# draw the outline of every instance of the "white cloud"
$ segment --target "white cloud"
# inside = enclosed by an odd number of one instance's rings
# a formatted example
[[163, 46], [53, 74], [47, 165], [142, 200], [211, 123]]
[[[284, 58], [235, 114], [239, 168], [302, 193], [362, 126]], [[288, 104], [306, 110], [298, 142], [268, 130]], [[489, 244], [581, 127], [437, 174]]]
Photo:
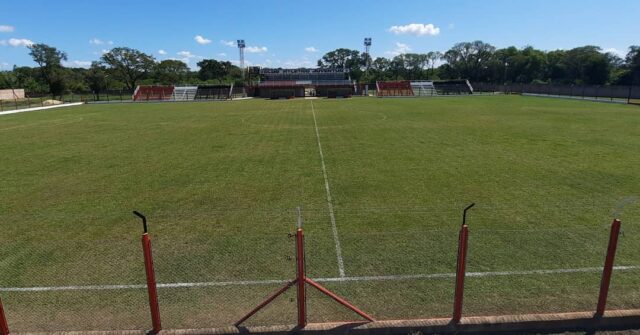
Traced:
[[200, 35], [196, 35], [194, 38], [195, 41], [199, 44], [203, 45], [210, 44], [212, 42], [211, 40], [204, 37]]
[[626, 56], [625, 53], [615, 48], [608, 48], [603, 50], [604, 53], [611, 53], [620, 57], [623, 58]]
[[89, 40], [90, 45], [91, 44], [98, 45], [102, 45], [106, 44], [109, 45], [113, 45], [113, 41], [105, 41], [97, 38], [93, 38]]
[[91, 61], [86, 61], [74, 60], [72, 61], [63, 61], [63, 65], [67, 67], [78, 68], [89, 68], [91, 65]]
[[162, 55], [166, 55], [167, 53], [165, 50], [161, 49], [159, 51], [158, 49], [158, 54]]
[[234, 47], [236, 46], [236, 42], [232, 41], [221, 40], [220, 42], [224, 45], [230, 47]]
[[189, 58], [194, 58], [199, 56], [194, 55], [189, 51], [181, 51], [176, 54], [182, 57]]
[[304, 50], [307, 52], [312, 53], [318, 52], [318, 49], [314, 48], [316, 47], [311, 46], [310, 47], [306, 47]]
[[222, 57], [226, 57], [228, 55], [225, 53], [219, 53], [218, 56]]
[[249, 46], [244, 49], [249, 53], [264, 53], [268, 51], [267, 47], [261, 46], [263, 47], [253, 46]]
[[393, 26], [388, 30], [396, 34], [410, 34], [418, 36], [422, 36], [426, 35], [433, 36], [440, 34], [440, 28], [436, 27], [432, 24], [411, 23], [406, 25], [398, 26]]
[[14, 26], [6, 25], [0, 25], [0, 32], [12, 32], [16, 29], [15, 28]]
[[8, 40], [0, 40], [0, 46], [4, 46], [9, 45], [15, 47], [23, 46], [27, 47], [32, 45], [35, 43], [28, 39], [18, 39], [12, 38], [7, 41]]
[[396, 46], [394, 50], [390, 51], [387, 51], [386, 53], [393, 56], [396, 56], [407, 53], [412, 51], [412, 48], [408, 45], [403, 43], [397, 42], [396, 41]]
[[0, 64], [0, 68], [8, 68], [6, 69], [10, 68], [9, 63], [5, 62], [1, 62]]
[[179, 60], [185, 63], [190, 67], [192, 67], [191, 60], [195, 60], [204, 59], [204, 57], [202, 56], [192, 54], [190, 51], [181, 51], [176, 53], [180, 57], [178, 58], [171, 58], [169, 59], [175, 60]]

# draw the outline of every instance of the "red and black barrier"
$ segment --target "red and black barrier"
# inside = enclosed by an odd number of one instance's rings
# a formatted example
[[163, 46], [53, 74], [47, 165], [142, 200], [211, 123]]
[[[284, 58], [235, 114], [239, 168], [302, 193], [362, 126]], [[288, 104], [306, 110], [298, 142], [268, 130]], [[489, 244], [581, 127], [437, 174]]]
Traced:
[[156, 334], [160, 332], [162, 328], [161, 325], [160, 314], [154, 268], [153, 263], [151, 241], [147, 228], [146, 217], [142, 214], [133, 210], [133, 214], [141, 218], [143, 222], [143, 226], [144, 232], [142, 236], [142, 244], [143, 250], [148, 293], [149, 299], [149, 303], [152, 321], [152, 331]]

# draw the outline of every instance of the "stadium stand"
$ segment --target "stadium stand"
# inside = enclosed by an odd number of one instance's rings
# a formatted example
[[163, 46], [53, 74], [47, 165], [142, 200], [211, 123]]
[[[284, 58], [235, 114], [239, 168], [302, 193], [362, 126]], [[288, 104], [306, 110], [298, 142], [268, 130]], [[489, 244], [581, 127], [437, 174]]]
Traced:
[[376, 81], [376, 91], [378, 97], [388, 97], [411, 96], [415, 96], [410, 81], [392, 81], [388, 82]]
[[172, 96], [172, 100], [177, 101], [185, 101], [194, 100], [196, 96], [198, 88], [198, 86], [184, 86], [178, 87], [177, 85], [174, 89]]
[[198, 85], [197, 90], [195, 97], [196, 100], [226, 100], [231, 98], [231, 93], [233, 89], [233, 85]]
[[473, 94], [473, 89], [468, 80], [444, 80], [440, 81], [394, 81], [384, 82], [380, 81], [376, 82], [376, 95], [379, 97], [406, 97], [425, 96], [448, 95], [456, 95]]
[[434, 81], [412, 81], [411, 83], [411, 87], [414, 93], [414, 96], [433, 96], [438, 94], [433, 82]]
[[136, 88], [132, 97], [133, 101], [171, 100], [173, 95], [174, 86], [164, 86], [142, 85], [138, 85]]
[[461, 79], [463, 80], [451, 80], [433, 81], [435, 88], [439, 95], [454, 95], [469, 94], [473, 94], [473, 89], [471, 85], [468, 80]]
[[255, 88], [255, 95], [260, 97], [273, 99], [303, 97], [315, 97], [315, 96], [332, 98], [343, 97], [351, 97], [354, 91], [355, 87], [354, 83], [350, 80], [349, 75], [347, 70], [337, 69], [308, 69], [304, 68], [296, 69], [276, 69], [264, 68], [260, 70], [261, 81]]

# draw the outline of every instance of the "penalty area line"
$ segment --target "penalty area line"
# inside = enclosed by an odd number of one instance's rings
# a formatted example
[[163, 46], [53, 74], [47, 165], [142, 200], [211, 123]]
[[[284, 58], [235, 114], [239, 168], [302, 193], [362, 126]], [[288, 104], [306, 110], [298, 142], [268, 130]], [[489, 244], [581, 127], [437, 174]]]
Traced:
[[[450, 278], [455, 278], [456, 273], [436, 273], [432, 274], [398, 275], [339, 277], [318, 278], [314, 279], [317, 282], [355, 282], [388, 281], [419, 280]], [[129, 285], [86, 285], [64, 286], [20, 287], [0, 287], [0, 292], [33, 292], [95, 290], [111, 290], [144, 289], [148, 287], [144, 284], [133, 284]], [[602, 271], [602, 267], [590, 267], [586, 268], [562, 269], [531, 270], [511, 271], [471, 272], [466, 273], [466, 277], [477, 277], [481, 278], [505, 276], [528, 276], [562, 274], [577, 273], [592, 273]], [[248, 280], [246, 281], [195, 282], [171, 283], [161, 283], [157, 284], [157, 288], [188, 288], [263, 285], [283, 284], [288, 282], [288, 280]], [[628, 271], [640, 269], [640, 266], [613, 266], [614, 271]]]
[[340, 242], [336, 223], [328, 177], [327, 171], [322, 148], [319, 131], [316, 118], [315, 109], [312, 100], [311, 102], [311, 106], [315, 130], [319, 153], [320, 156], [322, 169], [325, 185], [328, 209], [332, 227], [332, 231], [334, 239], [335, 246], [339, 272], [339, 276], [342, 278], [346, 277]]

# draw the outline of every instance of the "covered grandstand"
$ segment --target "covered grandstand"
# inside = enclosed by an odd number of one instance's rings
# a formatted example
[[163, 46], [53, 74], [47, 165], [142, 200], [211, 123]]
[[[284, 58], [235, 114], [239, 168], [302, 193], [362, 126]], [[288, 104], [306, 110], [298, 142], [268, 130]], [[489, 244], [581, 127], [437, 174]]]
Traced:
[[157, 85], [138, 85], [132, 96], [132, 101], [183, 101], [206, 100], [226, 100], [234, 98], [247, 97], [244, 87], [236, 87], [232, 84], [220, 84], [218, 85], [191, 85], [179, 86], [167, 85], [163, 86]]
[[349, 78], [349, 74], [347, 70], [339, 69], [308, 69], [304, 68], [294, 69], [280, 69], [262, 68], [260, 71], [260, 81], [254, 89], [254, 95], [264, 98], [276, 99], [285, 98], [308, 97], [327, 97], [331, 98], [346, 97], [351, 97], [354, 91], [354, 82]]
[[132, 101], [156, 101], [171, 100], [173, 96], [174, 88], [175, 87], [171, 85], [167, 86], [147, 85], [140, 85], [136, 87], [136, 88], [132, 96]]
[[231, 94], [233, 89], [233, 85], [198, 85], [195, 98], [197, 100], [226, 100], [231, 98]]

